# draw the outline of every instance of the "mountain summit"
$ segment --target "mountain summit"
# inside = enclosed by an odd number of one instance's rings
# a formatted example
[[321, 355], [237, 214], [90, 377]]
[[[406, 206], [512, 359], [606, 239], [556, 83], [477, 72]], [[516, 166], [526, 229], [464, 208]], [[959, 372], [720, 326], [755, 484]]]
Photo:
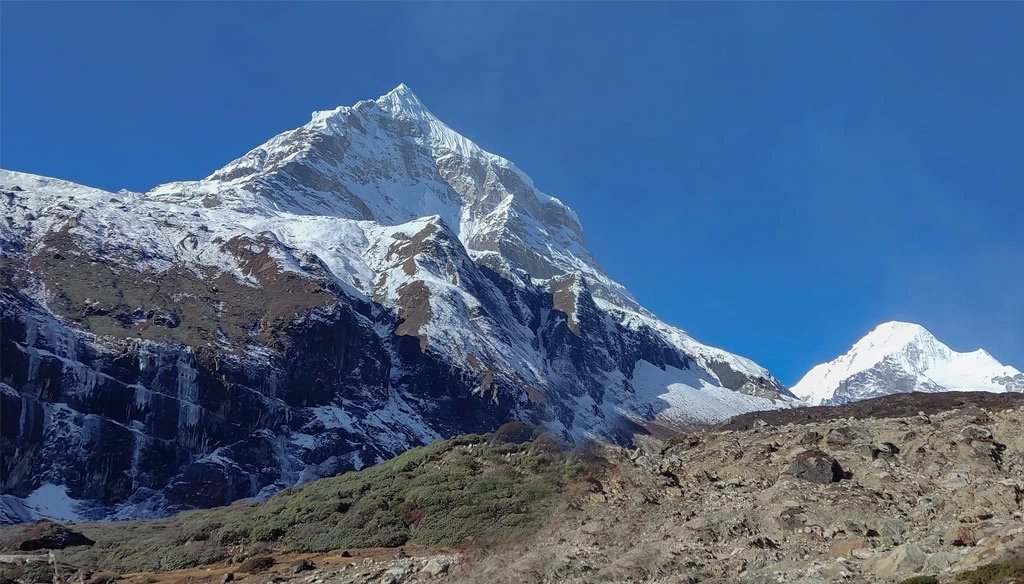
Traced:
[[853, 345], [849, 351], [830, 362], [814, 366], [791, 390], [796, 396], [814, 405], [831, 405], [903, 392], [980, 391], [1000, 392], [1024, 391], [1024, 374], [1010, 366], [1004, 366], [982, 349], [967, 353], [953, 351], [920, 325], [894, 321], [881, 324]]
[[144, 193], [112, 193], [42, 176], [0, 170], [2, 353], [0, 471], [4, 494], [0, 514], [9, 518], [138, 517], [268, 495], [278, 489], [386, 459], [412, 446], [463, 433], [491, 431], [510, 420], [539, 424], [571, 441], [596, 437], [627, 444], [635, 434], [679, 429], [748, 411], [791, 406], [796, 401], [768, 371], [746, 358], [703, 344], [644, 309], [624, 287], [610, 278], [587, 249], [577, 215], [508, 160], [486, 151], [435, 118], [406, 85], [375, 99], [314, 113], [307, 124], [274, 137], [201, 180], [167, 183]]

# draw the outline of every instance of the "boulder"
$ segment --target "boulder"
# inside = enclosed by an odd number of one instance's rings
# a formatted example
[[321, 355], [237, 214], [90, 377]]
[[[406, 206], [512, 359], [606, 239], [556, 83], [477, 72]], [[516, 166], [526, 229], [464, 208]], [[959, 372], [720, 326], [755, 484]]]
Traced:
[[815, 444], [822, 438], [821, 434], [815, 431], [807, 431], [798, 438], [797, 443], [801, 445], [811, 445]]
[[826, 444], [831, 447], [843, 447], [862, 442], [869, 442], [869, 436], [861, 429], [850, 426], [839, 426], [829, 431], [825, 439]]
[[928, 555], [917, 544], [905, 544], [896, 547], [886, 555], [880, 556], [875, 566], [876, 574], [884, 578], [893, 578], [899, 576], [907, 576], [921, 573], [928, 559]]
[[39, 521], [32, 526], [22, 534], [18, 541], [4, 546], [23, 551], [49, 550], [62, 549], [74, 546], [92, 546], [95, 542], [82, 534], [50, 521]]
[[394, 567], [385, 571], [381, 578], [381, 584], [397, 584], [403, 580], [407, 574], [407, 569], [400, 567]]
[[448, 563], [439, 561], [437, 558], [431, 558], [420, 571], [431, 576], [437, 576], [446, 573], [448, 569]]
[[821, 484], [827, 484], [841, 480], [845, 475], [841, 466], [834, 458], [817, 449], [812, 449], [799, 453], [786, 469], [786, 473], [811, 482]]
[[974, 441], [988, 441], [992, 440], [992, 432], [986, 428], [974, 425], [970, 425], [963, 428], [960, 433], [960, 440], [967, 443]]

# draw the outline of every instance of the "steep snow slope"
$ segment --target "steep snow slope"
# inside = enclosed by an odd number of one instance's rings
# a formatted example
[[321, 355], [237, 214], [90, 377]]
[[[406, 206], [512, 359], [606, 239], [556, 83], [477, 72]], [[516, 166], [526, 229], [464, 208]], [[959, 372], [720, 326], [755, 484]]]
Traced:
[[792, 397], [766, 370], [749, 360], [701, 343], [642, 308], [624, 287], [609, 278], [586, 248], [576, 213], [556, 199], [539, 191], [522, 171], [453, 131], [430, 113], [406, 86], [375, 99], [314, 114], [307, 125], [282, 133], [202, 180], [163, 184], [146, 193], [112, 193], [50, 178], [0, 170], [4, 374], [0, 380], [3, 492], [11, 509], [47, 508], [14, 503], [59, 490], [67, 501], [83, 501], [85, 516], [125, 517], [228, 502], [373, 462], [441, 436], [488, 430], [511, 418], [544, 424], [569, 439], [595, 436], [623, 443], [650, 425], [680, 427], [757, 409], [791, 406]]
[[861, 339], [846, 353], [830, 362], [814, 366], [791, 390], [796, 396], [814, 405], [835, 404], [902, 392], [977, 391], [1005, 392], [1010, 391], [1024, 391], [1024, 375], [1012, 367], [1003, 365], [982, 349], [967, 353], [953, 351], [920, 325], [900, 322], [888, 322], [880, 325]]

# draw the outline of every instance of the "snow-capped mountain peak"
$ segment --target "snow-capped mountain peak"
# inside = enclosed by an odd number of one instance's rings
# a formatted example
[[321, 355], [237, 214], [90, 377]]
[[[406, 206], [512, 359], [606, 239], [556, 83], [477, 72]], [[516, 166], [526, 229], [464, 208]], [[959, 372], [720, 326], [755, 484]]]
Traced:
[[[201, 180], [170, 182], [143, 193], [112, 193], [54, 179], [0, 169], [0, 261], [3, 373], [0, 394], [5, 419], [20, 420], [7, 444], [29, 444], [28, 454], [8, 457], [26, 469], [10, 487], [19, 520], [36, 499], [85, 500], [89, 518], [137, 516], [260, 496], [286, 486], [380, 461], [411, 446], [458, 433], [490, 431], [511, 419], [540, 423], [569, 439], [601, 438], [626, 443], [637, 433], [718, 421], [740, 412], [797, 405], [772, 374], [749, 359], [703, 344], [642, 308], [623, 286], [611, 279], [586, 247], [579, 219], [568, 206], [539, 190], [524, 172], [442, 123], [404, 84], [379, 97], [314, 113], [308, 123], [274, 136]], [[196, 484], [225, 485], [212, 491]]]
[[814, 405], [835, 404], [894, 393], [914, 391], [932, 392], [941, 391], [1024, 391], [1024, 375], [1012, 367], [1002, 365], [983, 349], [963, 353], [952, 350], [919, 324], [892, 321], [882, 323], [854, 344], [849, 351], [830, 362], [814, 366], [791, 390], [794, 394]]
[[425, 116], [429, 115], [433, 117], [410, 87], [404, 83], [400, 83], [399, 85], [376, 100], [376, 102], [379, 106], [393, 110], [401, 110], [412, 116]]

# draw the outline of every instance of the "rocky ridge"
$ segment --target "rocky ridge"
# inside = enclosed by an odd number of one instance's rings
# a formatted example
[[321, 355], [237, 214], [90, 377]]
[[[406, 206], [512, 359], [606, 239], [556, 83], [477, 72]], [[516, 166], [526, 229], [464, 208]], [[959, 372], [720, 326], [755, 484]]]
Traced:
[[977, 406], [972, 394], [890, 396], [868, 401], [884, 412], [887, 400], [913, 398], [922, 408], [935, 401], [935, 413], [875, 419], [851, 403], [845, 417], [816, 419], [799, 410], [777, 416], [777, 426], [760, 421], [743, 430], [710, 430], [685, 434], [659, 445], [631, 452], [610, 450], [611, 472], [576, 513], [541, 531], [526, 547], [499, 556], [476, 576], [474, 581], [589, 582], [724, 582], [747, 583], [790, 582], [896, 582], [915, 576], [934, 576], [944, 582], [957, 580], [957, 574], [1024, 552], [1024, 396], [1011, 393]]

